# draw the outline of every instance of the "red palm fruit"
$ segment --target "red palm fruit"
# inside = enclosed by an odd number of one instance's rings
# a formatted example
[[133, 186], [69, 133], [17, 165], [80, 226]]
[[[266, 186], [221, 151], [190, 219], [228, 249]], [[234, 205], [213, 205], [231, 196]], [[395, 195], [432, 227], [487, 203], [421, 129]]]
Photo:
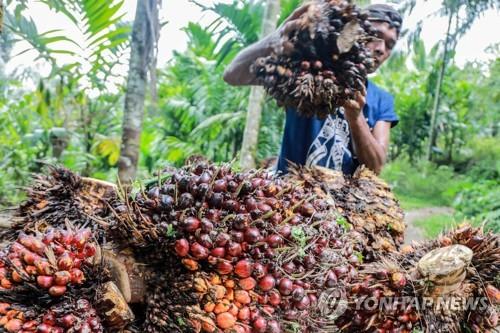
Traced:
[[4, 328], [7, 332], [12, 333], [16, 333], [21, 331], [23, 323], [21, 320], [17, 319], [11, 319], [5, 324]]
[[252, 272], [253, 264], [250, 260], [246, 259], [242, 259], [236, 263], [234, 270], [235, 274], [242, 278], [246, 278], [250, 276], [251, 276]]
[[55, 326], [56, 324], [56, 316], [54, 312], [50, 311], [46, 313], [45, 313], [42, 319], [42, 322], [51, 326]]
[[310, 305], [310, 300], [308, 296], [306, 295], [299, 301], [294, 303], [294, 305], [297, 309], [302, 310], [303, 310], [307, 309]]
[[227, 246], [227, 254], [233, 257], [237, 257], [241, 255], [242, 251], [241, 245], [239, 243], [235, 242], [230, 242]]
[[47, 245], [51, 244], [54, 240], [56, 235], [55, 230], [52, 228], [48, 228], [44, 233], [42, 240], [43, 243]]
[[84, 258], [90, 258], [94, 256], [96, 252], [96, 247], [94, 244], [88, 243], [86, 244], [85, 244], [83, 252], [84, 254]]
[[63, 295], [66, 291], [66, 286], [51, 286], [48, 291], [49, 295], [50, 295], [54, 297], [59, 297]]
[[276, 234], [271, 234], [273, 235], [269, 235], [266, 239], [267, 244], [268, 243], [271, 248], [276, 248], [281, 246], [283, 242], [283, 240], [281, 236]]
[[25, 267], [25, 270], [28, 275], [36, 275], [38, 274], [37, 269], [35, 266], [29, 265]]
[[18, 237], [17, 242], [21, 244], [23, 246], [29, 249], [32, 247], [32, 244], [34, 237], [30, 235], [27, 235], [23, 233], [21, 233]]
[[39, 255], [43, 255], [45, 250], [46, 246], [42, 241], [36, 238], [33, 238], [31, 245], [31, 247], [26, 247], [30, 250], [38, 254]]
[[243, 306], [239, 311], [237, 316], [238, 318], [239, 319], [244, 322], [249, 320], [250, 318], [250, 310], [247, 306]]
[[230, 274], [233, 270], [233, 266], [229, 261], [223, 260], [219, 260], [217, 264], [217, 272], [220, 274], [225, 275]]
[[11, 289], [12, 287], [12, 285], [11, 281], [5, 278], [2, 278], [0, 282], [0, 286], [5, 289]]
[[279, 282], [278, 288], [279, 290], [282, 295], [286, 296], [290, 295], [293, 291], [293, 283], [290, 279], [286, 278], [282, 278]]
[[10, 310], [10, 306], [12, 306], [8, 303], [2, 302], [4, 303], [0, 303], [0, 315], [4, 315]]
[[52, 276], [40, 275], [38, 276], [37, 277], [37, 283], [41, 288], [48, 289], [52, 286], [54, 282], [54, 278]]
[[81, 265], [83, 260], [78, 258], [74, 258], [73, 261], [73, 268], [81, 268]]
[[33, 265], [36, 260], [41, 258], [39, 256], [28, 250], [24, 250], [23, 253], [22, 257], [25, 263], [29, 265]]
[[18, 242], [13, 242], [10, 248], [10, 252], [21, 253], [23, 253], [21, 252], [27, 249], [23, 246], [23, 245]]
[[36, 332], [39, 333], [52, 333], [53, 331], [53, 327], [50, 325], [43, 323], [39, 325], [38, 326]]
[[244, 235], [246, 243], [247, 241], [249, 244], [253, 244], [258, 242], [261, 241], [262, 237], [258, 228], [252, 227], [250, 227], [246, 229]]
[[281, 298], [280, 293], [274, 290], [271, 290], [269, 293], [269, 303], [274, 306], [278, 306], [281, 302]]
[[391, 274], [391, 282], [394, 287], [399, 289], [403, 288], [406, 284], [407, 281], [406, 278], [403, 273], [397, 272]]
[[296, 302], [298, 302], [302, 301], [304, 296], [305, 296], [305, 292], [304, 288], [296, 284], [293, 287], [292, 295], [292, 299]]
[[309, 299], [311, 306], [315, 307], [317, 305], [318, 301], [318, 300], [315, 294], [308, 294]]
[[225, 312], [217, 315], [216, 320], [218, 327], [222, 329], [228, 329], [233, 328], [236, 322], [236, 318], [231, 314], [227, 312]]
[[260, 263], [255, 263], [253, 266], [253, 276], [258, 279], [262, 278], [263, 277], [267, 274], [267, 267]]
[[74, 315], [70, 314], [66, 314], [68, 315], [63, 316], [60, 321], [62, 326], [65, 328], [70, 328], [74, 325], [77, 320], [77, 319]]
[[244, 290], [250, 290], [254, 289], [257, 283], [256, 280], [251, 277], [246, 278], [242, 279], [238, 282], [238, 283], [240, 287]]
[[36, 331], [37, 325], [38, 327], [38, 322], [35, 320], [31, 320], [26, 322], [25, 322], [22, 327], [22, 329], [29, 332], [33, 332]]
[[213, 257], [220, 258], [224, 257], [226, 253], [226, 251], [224, 247], [217, 247], [213, 249], [212, 249], [210, 253]]
[[261, 317], [257, 318], [256, 318], [253, 323], [253, 332], [258, 333], [265, 333], [267, 329], [267, 321], [265, 318]]
[[68, 284], [71, 280], [71, 276], [70, 272], [66, 271], [59, 271], [54, 274], [54, 283], [57, 285], [64, 286]]
[[195, 271], [198, 270], [199, 266], [198, 262], [194, 260], [186, 258], [181, 260], [183, 261], [182, 262], [185, 267], [189, 270], [191, 271]]
[[81, 284], [83, 283], [85, 279], [84, 274], [80, 269], [76, 268], [72, 268], [69, 272], [70, 272], [70, 279], [71, 283], [76, 284]]
[[23, 280], [22, 276], [15, 270], [13, 270], [11, 274], [12, 280], [13, 282], [18, 283], [22, 282]]
[[174, 245], [175, 251], [179, 257], [184, 257], [188, 255], [189, 251], [189, 242], [185, 239], [180, 239], [175, 242], [175, 247]]
[[269, 320], [267, 324], [267, 329], [266, 333], [282, 333], [281, 328], [278, 322], [279, 321], [273, 320]]
[[191, 244], [190, 249], [191, 255], [195, 258], [199, 260], [202, 260], [207, 258], [209, 254], [209, 252], [207, 248], [195, 242], [196, 243]]
[[490, 284], [488, 284], [485, 289], [486, 293], [486, 294], [490, 300], [493, 304], [500, 304], [500, 291], [492, 285]]
[[52, 243], [51, 246], [53, 250], [55, 255], [58, 256], [62, 255], [66, 250], [64, 246], [57, 244]]
[[86, 243], [89, 239], [91, 235], [91, 233], [90, 229], [86, 228], [87, 229], [82, 229], [77, 231], [74, 235], [71, 244], [77, 248], [78, 249], [83, 249]]
[[260, 279], [258, 284], [260, 289], [264, 291], [268, 291], [274, 288], [276, 281], [274, 277], [271, 275], [269, 274]]
[[223, 247], [227, 245], [230, 241], [231, 240], [231, 236], [226, 233], [221, 232], [216, 236], [215, 245], [219, 247]]
[[234, 299], [241, 304], [246, 305], [251, 303], [251, 299], [249, 294], [247, 291], [243, 290], [238, 290], [234, 291]]
[[57, 262], [57, 265], [60, 270], [70, 270], [73, 266], [73, 260], [68, 252], [64, 252], [59, 258]]
[[186, 232], [190, 232], [190, 233], [194, 232], [199, 228], [201, 223], [200, 220], [195, 217], [188, 217], [184, 219], [181, 225]]

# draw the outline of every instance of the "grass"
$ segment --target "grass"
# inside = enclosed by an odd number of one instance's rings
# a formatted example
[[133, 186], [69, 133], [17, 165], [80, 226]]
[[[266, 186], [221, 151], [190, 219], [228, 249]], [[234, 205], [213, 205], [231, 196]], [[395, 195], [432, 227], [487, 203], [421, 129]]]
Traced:
[[408, 196], [410, 195], [400, 194], [401, 195], [396, 194], [396, 198], [399, 200], [400, 204], [404, 211], [412, 210], [422, 208], [429, 207], [433, 207], [435, 206], [435, 202], [431, 200], [416, 197]]
[[422, 229], [426, 238], [434, 238], [444, 231], [449, 229], [458, 224], [458, 223], [452, 215], [446, 214], [437, 214], [439, 215], [434, 215], [427, 218], [415, 221], [414, 225]]

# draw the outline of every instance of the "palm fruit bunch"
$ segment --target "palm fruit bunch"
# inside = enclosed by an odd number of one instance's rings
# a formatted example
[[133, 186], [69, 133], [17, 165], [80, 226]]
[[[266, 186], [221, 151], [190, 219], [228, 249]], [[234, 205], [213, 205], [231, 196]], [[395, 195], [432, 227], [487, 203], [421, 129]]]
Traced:
[[159, 175], [158, 180], [133, 197], [114, 206], [115, 225], [110, 228], [115, 242], [133, 248], [136, 256], [149, 264], [150, 268], [146, 282], [149, 297], [142, 332], [282, 332], [293, 330], [300, 332], [326, 332], [332, 323], [323, 313], [325, 304], [319, 301], [334, 292], [341, 293], [345, 291], [345, 287], [357, 274], [356, 268], [360, 262], [359, 249], [353, 247], [353, 242], [337, 222], [338, 215], [329, 202], [300, 184], [276, 178], [262, 171], [235, 173], [228, 167], [198, 163], [193, 165]]
[[351, 228], [353, 237], [359, 241], [363, 249], [364, 262], [370, 262], [382, 258], [387, 254], [398, 250], [404, 241], [405, 226], [404, 221], [404, 213], [389, 186], [373, 172], [365, 167], [361, 167], [351, 176], [346, 176], [342, 172], [316, 166], [312, 168], [291, 166], [289, 176], [296, 181], [302, 181], [304, 186], [313, 188], [318, 195], [331, 198], [335, 208]]
[[81, 332], [96, 333], [103, 333], [104, 329], [99, 317], [95, 309], [87, 299], [83, 298], [74, 300], [68, 299], [51, 307], [45, 311], [40, 308], [6, 303], [0, 303], [0, 331], [12, 333], [26, 333], [30, 332], [45, 333]]
[[75, 231], [68, 229], [56, 229], [50, 228], [42, 235], [28, 235], [23, 233], [19, 235], [17, 240], [10, 244], [0, 259], [0, 295], [8, 296], [12, 294], [19, 298], [22, 294], [37, 295], [42, 298], [47, 296], [56, 297], [62, 297], [70, 289], [83, 285], [92, 267], [92, 261], [96, 252], [97, 245], [91, 241], [91, 229], [82, 229]]
[[20, 206], [12, 219], [12, 227], [5, 231], [1, 238], [12, 240], [16, 238], [19, 231], [43, 230], [47, 227], [65, 227], [67, 219], [71, 221], [76, 227], [88, 227], [97, 232], [95, 237], [103, 237], [105, 224], [104, 219], [109, 213], [107, 201], [114, 199], [116, 186], [107, 182], [81, 177], [65, 168], [49, 167], [49, 175], [35, 175], [32, 186], [26, 189], [27, 193], [27, 200]]
[[132, 322], [133, 316], [119, 289], [111, 280], [112, 271], [105, 262], [106, 258], [102, 257], [100, 247], [96, 242], [89, 228], [75, 228], [68, 224], [66, 228], [45, 227], [45, 231], [29, 234], [19, 233], [17, 239], [6, 246], [0, 254], [0, 303], [0, 314], [5, 316], [0, 321], [0, 326], [7, 332], [82, 332], [96, 333], [121, 329]]
[[500, 235], [483, 232], [481, 228], [475, 228], [467, 225], [441, 236], [439, 239], [412, 246], [405, 246], [401, 252], [392, 254], [385, 259], [365, 266], [351, 284], [349, 294], [349, 308], [336, 322], [343, 332], [412, 332], [416, 330], [428, 333], [492, 332], [498, 324], [498, 314], [500, 302], [500, 282], [498, 274], [500, 267]]
[[343, 105], [346, 101], [354, 98], [356, 91], [364, 91], [367, 74], [374, 69], [374, 61], [366, 44], [376, 32], [367, 19], [367, 14], [363, 12], [356, 6], [344, 0], [316, 0], [311, 5], [308, 12], [300, 17], [300, 28], [286, 37], [293, 45], [293, 51], [288, 54], [272, 54], [266, 57], [258, 58], [253, 65], [252, 69], [260, 83], [264, 86], [267, 92], [277, 100], [278, 104], [297, 108], [303, 115], [324, 117], [335, 112], [336, 108]]

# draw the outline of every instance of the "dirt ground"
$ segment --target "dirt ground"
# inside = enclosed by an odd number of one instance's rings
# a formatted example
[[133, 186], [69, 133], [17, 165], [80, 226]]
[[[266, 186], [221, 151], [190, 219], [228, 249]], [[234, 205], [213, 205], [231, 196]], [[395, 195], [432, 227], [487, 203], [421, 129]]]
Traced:
[[405, 237], [405, 243], [408, 244], [414, 241], [420, 241], [425, 239], [424, 233], [419, 227], [415, 226], [414, 222], [423, 219], [427, 218], [434, 215], [453, 214], [453, 209], [449, 207], [426, 207], [420, 209], [412, 210], [405, 213], [405, 222], [407, 226]]

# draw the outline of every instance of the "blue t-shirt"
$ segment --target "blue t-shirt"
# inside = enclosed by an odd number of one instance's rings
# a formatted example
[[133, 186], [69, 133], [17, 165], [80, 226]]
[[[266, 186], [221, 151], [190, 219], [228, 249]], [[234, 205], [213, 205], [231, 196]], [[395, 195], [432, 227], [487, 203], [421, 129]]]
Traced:
[[[338, 108], [336, 115], [330, 115], [325, 119], [319, 119], [315, 117], [309, 117], [301, 116], [294, 108], [287, 108], [286, 113], [286, 118], [284, 134], [278, 163], [277, 170], [286, 173], [288, 168], [288, 160], [299, 165], [311, 166], [316, 165], [342, 171], [346, 174], [353, 174], [359, 163], [353, 151], [352, 139], [348, 122], [344, 119], [343, 108]], [[367, 87], [366, 103], [363, 112], [369, 126], [372, 130], [377, 121], [384, 121], [391, 122], [393, 127], [397, 124], [398, 118], [394, 110], [394, 99], [390, 94], [368, 80]]]

